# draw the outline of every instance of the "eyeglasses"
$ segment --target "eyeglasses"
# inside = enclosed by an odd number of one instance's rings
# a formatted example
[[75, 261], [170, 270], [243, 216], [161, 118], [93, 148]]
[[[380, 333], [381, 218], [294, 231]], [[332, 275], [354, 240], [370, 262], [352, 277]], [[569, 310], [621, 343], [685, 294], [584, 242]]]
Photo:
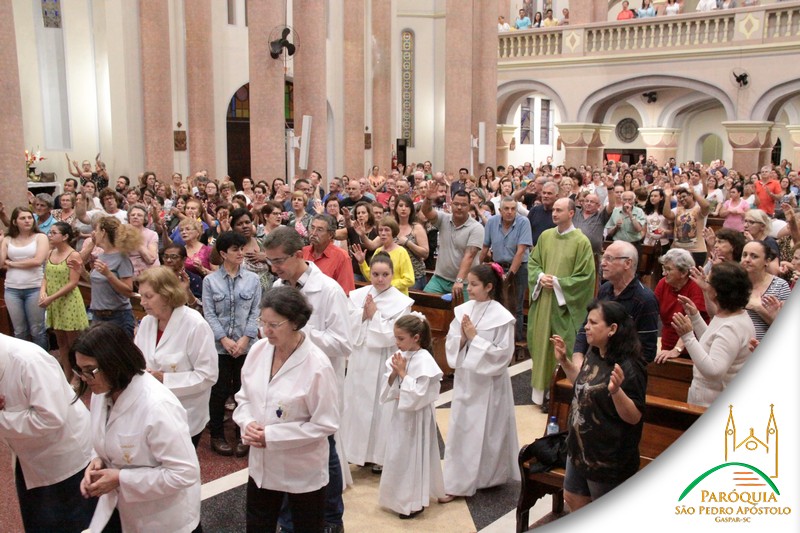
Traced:
[[754, 220], [746, 219], [745, 218], [744, 223], [745, 225], [754, 224], [763, 224], [763, 222]]
[[265, 328], [267, 328], [271, 330], [275, 330], [276, 329], [287, 322], [288, 322], [288, 318], [283, 321], [279, 322], [264, 322], [260, 319], [258, 320], [260, 327]]
[[293, 256], [283, 256], [285, 257], [273, 258], [275, 259], [265, 258], [266, 263], [270, 266], [275, 266], [275, 265], [279, 266], [283, 264], [289, 259]]
[[630, 259], [630, 257], [626, 256], [614, 256], [604, 255], [601, 257], [601, 261], [608, 262], [610, 262], [615, 260], [626, 259]]
[[87, 380], [91, 379], [95, 379], [97, 373], [101, 371], [100, 367], [89, 370], [82, 370], [78, 368], [73, 368], [73, 373], [77, 378]]
[[180, 258], [182, 257], [178, 254], [165, 254], [164, 253], [163, 258], [165, 261], [169, 260], [173, 261], [182, 259]]

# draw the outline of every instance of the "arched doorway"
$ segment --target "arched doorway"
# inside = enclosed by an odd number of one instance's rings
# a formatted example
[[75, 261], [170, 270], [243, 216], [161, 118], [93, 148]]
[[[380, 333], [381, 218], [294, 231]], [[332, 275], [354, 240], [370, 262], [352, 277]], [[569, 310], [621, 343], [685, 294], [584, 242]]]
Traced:
[[[243, 176], [251, 176], [250, 139], [250, 87], [248, 83], [240, 87], [231, 98], [227, 111], [226, 121], [228, 167], [227, 173], [239, 187]], [[293, 82], [286, 80], [284, 87], [284, 106], [285, 126], [287, 130], [293, 128], [294, 123], [293, 102]]]
[[721, 159], [723, 152], [723, 146], [721, 137], [713, 133], [711, 133], [701, 137], [698, 141], [697, 151], [698, 155], [698, 160], [707, 164], [714, 160]]

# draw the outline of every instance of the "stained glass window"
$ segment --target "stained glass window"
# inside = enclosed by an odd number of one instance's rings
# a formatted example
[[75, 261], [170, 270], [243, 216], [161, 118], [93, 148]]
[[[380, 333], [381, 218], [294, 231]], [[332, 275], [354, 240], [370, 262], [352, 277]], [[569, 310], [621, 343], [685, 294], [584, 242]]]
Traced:
[[413, 31], [407, 29], [402, 31], [401, 36], [401, 138], [405, 139], [408, 147], [414, 147], [414, 66], [415, 44], [415, 36]]
[[41, 4], [43, 20], [43, 26], [46, 28], [61, 28], [61, 4], [60, 0], [41, 0]]

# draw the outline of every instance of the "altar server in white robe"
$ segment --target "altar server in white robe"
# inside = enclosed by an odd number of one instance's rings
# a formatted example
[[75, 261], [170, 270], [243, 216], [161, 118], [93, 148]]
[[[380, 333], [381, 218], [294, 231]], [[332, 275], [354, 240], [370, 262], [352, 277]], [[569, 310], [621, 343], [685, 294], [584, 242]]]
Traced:
[[443, 374], [429, 351], [423, 347], [431, 347], [431, 334], [429, 325], [421, 313], [413, 312], [396, 320], [394, 334], [398, 350], [387, 362], [386, 376], [381, 393], [381, 401], [390, 403], [392, 409], [383, 468], [379, 490], [379, 505], [399, 513], [401, 519], [412, 518], [420, 513], [430, 504], [430, 500], [444, 497], [444, 490], [434, 409], [434, 403], [439, 398], [440, 382]]
[[70, 359], [81, 375], [83, 392], [88, 387], [92, 390], [90, 426], [94, 455], [85, 471], [80, 490], [85, 497], [99, 497], [90, 528], [91, 533], [105, 530], [133, 532], [158, 531], [181, 533], [200, 531], [200, 470], [196, 452], [191, 442], [186, 412], [172, 392], [146, 371], [146, 363], [141, 352], [118, 325], [108, 322], [101, 322], [83, 333], [70, 349]]
[[472, 496], [479, 489], [497, 486], [520, 478], [517, 463], [519, 447], [516, 428], [512, 387], [507, 368], [513, 356], [515, 318], [503, 305], [503, 270], [497, 263], [474, 266], [467, 277], [470, 301], [454, 308], [455, 317], [450, 326], [446, 342], [447, 363], [456, 370], [444, 463], [444, 476], [446, 496], [441, 502], [451, 501], [455, 496]]
[[396, 320], [411, 311], [413, 300], [392, 286], [393, 268], [391, 257], [386, 252], [379, 252], [371, 259], [371, 285], [350, 292], [350, 320], [353, 351], [349, 359], [344, 386], [344, 408], [340, 434], [350, 462], [361, 466], [372, 462], [374, 472], [379, 473], [385, 450], [387, 425], [391, 412], [390, 405], [380, 403], [380, 394], [386, 368], [386, 362], [396, 350], [393, 332]]
[[138, 276], [140, 300], [147, 314], [142, 320], [134, 341], [145, 357], [148, 372], [170, 389], [186, 410], [193, 444], [197, 447], [202, 433], [209, 420], [209, 401], [211, 390], [218, 377], [218, 359], [213, 333], [210, 326], [200, 313], [186, 306], [187, 293], [172, 269], [164, 266], [147, 269]]
[[[76, 398], [58, 361], [36, 344], [0, 334], [0, 443], [7, 444], [13, 453], [17, 492], [24, 531], [50, 531], [79, 532], [89, 526], [96, 501], [81, 498], [79, 488], [83, 472], [91, 457], [91, 444], [89, 432], [89, 413], [84, 404]], [[6, 530], [11, 527], [7, 524], [0, 529]]]

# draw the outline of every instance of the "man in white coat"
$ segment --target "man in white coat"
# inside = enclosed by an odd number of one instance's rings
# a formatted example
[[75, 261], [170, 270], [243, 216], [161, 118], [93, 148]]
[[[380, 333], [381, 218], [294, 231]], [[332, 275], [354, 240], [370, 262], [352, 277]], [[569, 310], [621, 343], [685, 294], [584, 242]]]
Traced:
[[91, 445], [89, 428], [89, 412], [81, 401], [74, 401], [74, 393], [66, 380], [62, 369], [56, 359], [35, 344], [0, 334], [0, 440], [9, 446], [16, 457], [16, 487], [25, 531], [81, 531], [89, 526], [97, 501], [81, 498], [80, 484], [84, 471], [91, 457]]
[[[275, 282], [274, 287], [286, 285], [297, 287], [313, 307], [312, 315], [303, 330], [309, 337], [330, 359], [337, 376], [341, 413], [346, 362], [352, 349], [347, 318], [348, 300], [341, 286], [331, 278], [322, 273], [316, 265], [303, 260], [303, 240], [293, 228], [279, 227], [268, 234], [264, 244], [266, 261], [279, 279]], [[326, 530], [335, 533], [343, 530], [343, 517], [344, 508], [342, 493], [345, 484], [352, 484], [345, 451], [335, 436], [329, 437], [330, 450], [329, 475], [325, 513]], [[292, 531], [285, 512], [281, 517], [280, 525], [283, 531]]]

